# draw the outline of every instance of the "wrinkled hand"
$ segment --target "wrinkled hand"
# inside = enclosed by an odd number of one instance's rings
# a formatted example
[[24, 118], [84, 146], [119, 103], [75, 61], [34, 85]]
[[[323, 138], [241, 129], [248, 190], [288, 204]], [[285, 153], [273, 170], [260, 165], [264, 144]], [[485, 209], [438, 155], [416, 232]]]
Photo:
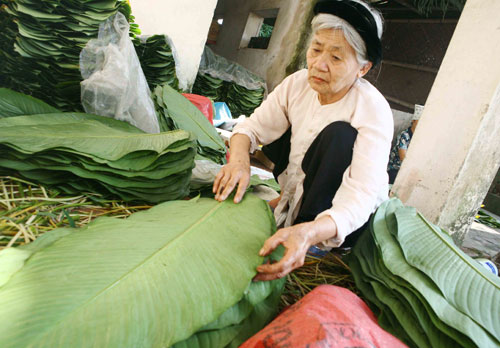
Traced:
[[215, 179], [213, 187], [213, 193], [215, 193], [215, 199], [219, 201], [224, 201], [231, 193], [235, 188], [237, 184], [238, 188], [234, 197], [234, 202], [239, 203], [243, 197], [250, 181], [250, 167], [249, 163], [241, 162], [239, 161], [234, 163], [229, 163], [222, 167]]
[[286, 249], [285, 255], [279, 262], [272, 264], [265, 264], [257, 267], [258, 274], [253, 280], [270, 280], [282, 278], [295, 269], [301, 267], [304, 263], [305, 257], [308, 250], [312, 244], [310, 231], [311, 223], [303, 223], [278, 230], [273, 236], [267, 239], [259, 254], [264, 257], [269, 254], [281, 243]]
[[286, 249], [285, 255], [279, 262], [272, 264], [265, 264], [257, 267], [258, 274], [253, 280], [270, 280], [282, 278], [295, 269], [301, 267], [304, 263], [305, 257], [307, 252], [311, 246], [336, 236], [337, 234], [337, 226], [334, 220], [326, 215], [314, 221], [303, 223], [278, 230], [273, 236], [267, 239], [259, 253], [262, 257], [268, 255], [281, 243]]

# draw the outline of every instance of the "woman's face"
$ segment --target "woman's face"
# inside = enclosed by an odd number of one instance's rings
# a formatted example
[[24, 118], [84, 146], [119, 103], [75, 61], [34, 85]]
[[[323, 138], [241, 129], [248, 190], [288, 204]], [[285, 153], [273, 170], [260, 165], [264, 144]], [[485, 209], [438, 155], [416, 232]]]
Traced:
[[341, 99], [348, 91], [358, 77], [362, 77], [371, 68], [371, 62], [363, 67], [357, 61], [355, 51], [346, 40], [341, 29], [323, 29], [316, 32], [309, 47], [307, 52], [308, 78], [309, 85], [318, 93], [321, 104], [327, 104], [335, 102]]

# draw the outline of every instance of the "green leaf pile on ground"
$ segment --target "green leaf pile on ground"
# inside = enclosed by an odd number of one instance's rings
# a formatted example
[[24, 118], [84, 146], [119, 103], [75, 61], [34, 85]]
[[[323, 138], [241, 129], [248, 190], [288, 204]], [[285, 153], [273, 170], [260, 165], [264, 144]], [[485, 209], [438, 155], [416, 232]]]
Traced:
[[233, 82], [228, 83], [227, 89], [226, 102], [233, 116], [237, 117], [241, 115], [250, 116], [253, 112], [262, 102], [265, 91], [263, 88], [255, 90], [251, 90], [237, 84]]
[[193, 93], [209, 97], [215, 101], [225, 102], [228, 106], [233, 117], [236, 118], [241, 115], [250, 116], [253, 112], [263, 101], [265, 90], [262, 88], [252, 90], [239, 85], [235, 82], [231, 82], [225, 81], [207, 74], [198, 73], [197, 77], [193, 86]]
[[228, 60], [221, 56], [214, 54], [211, 49], [205, 47], [200, 64], [199, 70], [193, 88], [193, 93], [199, 94], [211, 98], [215, 101], [226, 102], [234, 118], [244, 115], [248, 116], [253, 113], [254, 109], [260, 105], [264, 97], [266, 85], [264, 80], [237, 63]]
[[154, 35], [147, 38], [136, 38], [133, 42], [144, 73], [150, 89], [153, 90], [156, 86], [166, 84], [177, 90], [179, 89], [179, 82], [177, 78], [175, 67], [175, 62], [171, 46], [165, 35]]
[[7, 8], [8, 0], [0, 0], [0, 29], [0, 47], [0, 86], [10, 87], [15, 83], [11, 80], [15, 77], [9, 75], [9, 72], [15, 69], [16, 60], [20, 58], [19, 54], [14, 49], [14, 43], [17, 31], [17, 27], [12, 16], [7, 13]]
[[148, 210], [133, 214], [127, 219], [100, 217], [81, 229], [61, 228], [46, 233], [34, 242], [18, 248], [0, 250], [0, 346], [7, 348], [32, 346], [41, 347], [67, 346], [76, 347], [135, 347], [139, 346], [166, 347], [236, 347], [264, 326], [275, 314], [284, 280], [252, 283], [257, 267], [264, 259], [257, 254], [263, 243], [275, 230], [274, 220], [267, 203], [248, 194], [240, 204], [234, 204], [229, 200], [221, 203], [211, 199], [166, 202]]
[[399, 200], [391, 199], [380, 206], [371, 220], [370, 227], [361, 237], [348, 258], [348, 263], [353, 273], [357, 287], [378, 315], [380, 325], [412, 347], [500, 347], [500, 280], [463, 252], [455, 245], [450, 237], [438, 227], [428, 222], [412, 208], [403, 206]]
[[[80, 85], [79, 56], [81, 50], [91, 38], [97, 37], [100, 23], [118, 11], [123, 12], [129, 21], [133, 21], [130, 7], [125, 0], [117, 0], [49, 1], [17, 0], [3, 2], [0, 19], [8, 24], [7, 30], [0, 35], [0, 42], [3, 53], [2, 62], [3, 68], [2, 79], [6, 81], [4, 86], [33, 95], [64, 111], [80, 111]], [[137, 25], [131, 24], [131, 32], [133, 36], [138, 32]], [[11, 27], [13, 23], [17, 24], [15, 28]]]
[[195, 94], [202, 95], [210, 98], [215, 101], [225, 101], [225, 90], [223, 87], [224, 81], [218, 78], [205, 74], [198, 73], [192, 89], [192, 92]]
[[[127, 123], [106, 117], [79, 113], [54, 113], [36, 114], [40, 112], [47, 112], [47, 105], [33, 98], [4, 89], [0, 89], [0, 114], [12, 117], [0, 117], [0, 170], [17, 174], [25, 178], [48, 186], [55, 187], [68, 194], [80, 194], [84, 192], [94, 192], [128, 201], [135, 201], [155, 203], [186, 197], [189, 193], [189, 183], [196, 153], [195, 140], [188, 131], [178, 130], [156, 134], [148, 134]], [[24, 116], [28, 111], [34, 114]]]

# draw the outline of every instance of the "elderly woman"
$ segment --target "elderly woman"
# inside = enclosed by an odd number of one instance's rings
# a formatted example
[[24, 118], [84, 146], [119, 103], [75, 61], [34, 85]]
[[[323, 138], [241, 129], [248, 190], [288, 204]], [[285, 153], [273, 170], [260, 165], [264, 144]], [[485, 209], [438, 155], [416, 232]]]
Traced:
[[230, 143], [231, 155], [230, 160], [217, 175], [213, 188], [216, 200], [223, 201], [238, 186], [233, 200], [237, 203], [242, 199], [249, 182], [250, 171], [249, 152], [255, 150], [259, 144], [267, 145], [266, 152], [275, 164], [274, 173], [283, 192], [274, 211], [279, 230], [264, 243], [259, 255], [267, 255], [281, 243], [287, 250], [280, 263], [259, 265], [256, 280], [269, 280], [282, 277], [303, 264], [307, 251], [314, 245], [326, 249], [350, 243], [381, 202], [387, 198], [388, 178], [386, 170], [393, 131], [393, 117], [388, 103], [376, 88], [362, 78], [381, 58], [382, 21], [380, 15], [361, 0], [320, 0], [314, 8], [315, 16], [312, 22], [313, 36], [307, 52], [308, 69], [299, 71], [289, 76], [276, 88], [253, 114], [235, 129]]

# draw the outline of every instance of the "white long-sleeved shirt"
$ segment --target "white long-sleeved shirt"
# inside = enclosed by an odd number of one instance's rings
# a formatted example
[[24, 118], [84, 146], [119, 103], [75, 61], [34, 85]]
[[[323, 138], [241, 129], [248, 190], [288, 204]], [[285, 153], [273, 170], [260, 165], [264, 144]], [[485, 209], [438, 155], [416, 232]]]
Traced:
[[386, 171], [393, 132], [393, 119], [391, 110], [386, 100], [376, 88], [364, 79], [358, 79], [342, 99], [332, 104], [321, 105], [318, 98], [318, 93], [309, 86], [307, 79], [307, 70], [301, 70], [289, 76], [277, 87], [251, 116], [235, 128], [233, 134], [245, 134], [251, 139], [251, 152], [255, 151], [259, 144], [266, 145], [278, 139], [292, 125], [291, 146], [288, 167], [278, 178], [283, 195], [274, 213], [278, 227], [286, 227], [291, 225], [297, 216], [303, 195], [303, 184], [305, 176], [301, 166], [304, 155], [314, 140], [325, 127], [336, 121], [345, 121], [358, 131], [353, 150], [352, 162], [343, 175], [342, 183], [332, 200], [332, 207], [319, 214], [316, 219], [326, 215], [331, 217], [337, 225], [337, 236], [322, 243], [324, 247], [337, 247], [342, 244], [346, 236], [360, 227], [367, 221], [371, 213], [387, 198], [388, 186], [388, 176]]

